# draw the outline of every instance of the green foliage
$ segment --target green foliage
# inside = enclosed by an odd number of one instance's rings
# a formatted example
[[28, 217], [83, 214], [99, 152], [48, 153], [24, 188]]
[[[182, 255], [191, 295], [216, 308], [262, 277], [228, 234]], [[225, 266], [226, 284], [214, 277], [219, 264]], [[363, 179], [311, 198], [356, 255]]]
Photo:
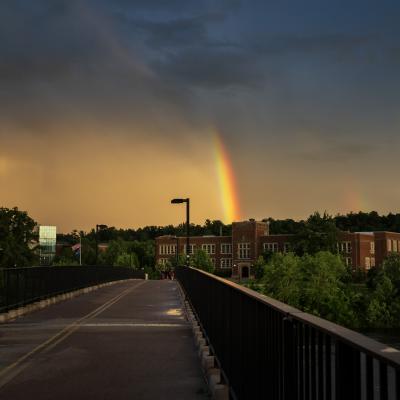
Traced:
[[400, 254], [396, 253], [389, 253], [383, 264], [382, 271], [383, 269], [383, 274], [389, 278], [393, 285], [396, 290], [400, 292]]
[[95, 265], [96, 263], [96, 245], [95, 241], [88, 238], [82, 238], [82, 246], [81, 250], [82, 262], [83, 265]]
[[64, 248], [63, 248], [60, 255], [55, 256], [54, 260], [53, 261], [53, 265], [60, 266], [62, 266], [67, 265], [65, 266], [79, 265], [79, 261], [75, 255], [70, 247], [66, 247]]
[[329, 251], [335, 254], [337, 244], [339, 231], [336, 226], [333, 218], [325, 212], [322, 216], [319, 212], [315, 212], [302, 224], [297, 234], [293, 237], [292, 244], [293, 248], [297, 255], [310, 254], [315, 254], [321, 251]]
[[[400, 213], [396, 214], [390, 213], [386, 215], [379, 215], [375, 210], [368, 213], [359, 211], [357, 214], [352, 212], [345, 215], [338, 215], [333, 218], [333, 221], [338, 229], [342, 231], [360, 232], [385, 231], [400, 232]], [[297, 234], [301, 232], [306, 221], [295, 221], [291, 219], [279, 220], [275, 220], [272, 218], [262, 220], [269, 223], [270, 231], [271, 234]]]
[[371, 290], [368, 306], [366, 312], [366, 318], [369, 326], [376, 328], [391, 328], [400, 326], [400, 254], [391, 253], [385, 260], [381, 269], [373, 269], [369, 276], [368, 285]]
[[375, 211], [367, 213], [363, 212], [353, 213], [353, 212], [346, 215], [339, 215], [334, 218], [337, 226], [340, 230], [358, 232], [367, 231], [365, 232], [374, 231], [387, 231], [400, 232], [400, 214], [394, 214], [390, 213], [385, 216], [381, 216]]
[[270, 234], [296, 234], [299, 232], [302, 225], [303, 221], [299, 222], [297, 222], [292, 219], [279, 220], [275, 220], [272, 218], [268, 218], [263, 220], [263, 221], [268, 223], [269, 225], [269, 230]]
[[122, 266], [128, 266], [134, 268], [145, 267], [140, 261], [140, 258], [143, 263], [153, 259], [153, 248], [149, 248], [148, 243], [131, 242], [118, 239], [109, 242], [106, 251], [99, 253], [99, 263], [103, 265]]
[[348, 269], [339, 255], [328, 252], [319, 252], [313, 255], [307, 254], [300, 256], [290, 253], [286, 254], [276, 253], [267, 263], [260, 258], [255, 265], [255, 270], [258, 279], [251, 284], [252, 288], [304, 311], [346, 326], [355, 329], [400, 327], [400, 255], [392, 254], [386, 259], [382, 268], [369, 270], [367, 277], [362, 281], [363, 275], [352, 277]]
[[267, 260], [264, 256], [261, 256], [257, 259], [252, 268], [253, 268], [253, 273], [256, 280], [260, 280], [263, 277], [265, 268], [265, 263], [269, 261], [272, 257], [272, 252], [271, 255], [270, 255]]
[[177, 261], [176, 257], [172, 257], [170, 260], [171, 267], [174, 269], [179, 266], [182, 266], [186, 264], [186, 257], [184, 254], [180, 254]]
[[171, 265], [170, 261], [168, 261], [164, 263], [159, 262], [156, 266], [156, 271], [161, 274], [161, 273], [170, 271], [172, 269], [172, 265]]
[[[108, 227], [97, 232], [97, 237], [99, 242], [108, 242], [119, 239], [126, 241], [132, 242], [136, 241], [140, 242], [153, 241], [157, 236], [167, 235], [186, 236], [186, 223], [182, 223], [176, 226], [171, 225], [163, 226], [148, 226], [136, 229], [118, 229], [114, 227]], [[195, 224], [190, 224], [190, 231], [192, 236], [213, 235], [219, 236], [221, 234], [227, 236], [231, 235], [231, 225], [226, 225], [217, 219], [212, 221], [207, 219], [203, 225]], [[59, 234], [58, 238], [69, 243], [73, 243], [73, 239], [70, 234]], [[95, 229], [93, 229], [85, 236], [94, 241], [96, 237]], [[141, 261], [139, 255], [139, 261]]]
[[205, 251], [201, 249], [197, 249], [194, 253], [190, 258], [190, 265], [198, 269], [199, 269], [212, 273], [214, 272], [214, 266], [209, 256]]
[[347, 270], [339, 256], [326, 252], [319, 252], [314, 255], [305, 255], [300, 257], [292, 253], [286, 254], [276, 253], [264, 268], [264, 274], [261, 280], [264, 293], [290, 305], [326, 319], [340, 323], [348, 326], [354, 324], [354, 314], [350, 305], [350, 294], [346, 289], [344, 282], [347, 278]]
[[116, 259], [114, 263], [112, 264], [115, 266], [119, 266], [130, 267], [134, 269], [138, 269], [139, 267], [139, 263], [137, 255], [135, 253], [131, 253], [123, 252], [125, 253], [118, 254]]
[[36, 226], [36, 222], [28, 216], [27, 212], [19, 211], [17, 207], [12, 209], [4, 208], [0, 208], [0, 268], [31, 266], [35, 259], [35, 255], [33, 249], [29, 249], [29, 245], [34, 236], [34, 229]]
[[148, 273], [148, 278], [152, 280], [156, 280], [161, 278], [161, 275], [159, 271], [154, 267], [144, 267], [144, 271], [147, 275]]

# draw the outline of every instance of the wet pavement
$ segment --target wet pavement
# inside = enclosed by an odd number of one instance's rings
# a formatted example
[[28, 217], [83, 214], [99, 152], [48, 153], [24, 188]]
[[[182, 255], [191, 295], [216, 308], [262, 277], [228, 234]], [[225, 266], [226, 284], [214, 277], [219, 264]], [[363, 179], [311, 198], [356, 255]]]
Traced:
[[30, 398], [43, 400], [84, 399], [145, 399], [173, 399], [179, 400], [208, 399], [207, 390], [193, 342], [191, 329], [183, 314], [177, 283], [173, 281], [149, 281], [133, 280], [103, 288], [57, 304], [25, 316], [13, 322], [0, 325], [0, 399], [15, 400]]

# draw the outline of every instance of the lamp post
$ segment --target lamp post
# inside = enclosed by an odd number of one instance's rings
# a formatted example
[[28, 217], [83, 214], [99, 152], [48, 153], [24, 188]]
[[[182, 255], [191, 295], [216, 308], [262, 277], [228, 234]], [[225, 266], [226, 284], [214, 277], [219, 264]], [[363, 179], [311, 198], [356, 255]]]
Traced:
[[96, 242], [96, 261], [95, 265], [97, 266], [98, 262], [98, 233], [100, 230], [107, 229], [108, 227], [107, 225], [101, 224], [96, 224], [95, 240]]
[[82, 232], [79, 232], [79, 265], [82, 266]]
[[186, 260], [188, 266], [189, 260], [189, 242], [190, 212], [190, 199], [188, 198], [176, 198], [171, 200], [171, 204], [177, 204], [186, 203]]
[[179, 238], [180, 237], [176, 236], [176, 266], [178, 266], [179, 262]]

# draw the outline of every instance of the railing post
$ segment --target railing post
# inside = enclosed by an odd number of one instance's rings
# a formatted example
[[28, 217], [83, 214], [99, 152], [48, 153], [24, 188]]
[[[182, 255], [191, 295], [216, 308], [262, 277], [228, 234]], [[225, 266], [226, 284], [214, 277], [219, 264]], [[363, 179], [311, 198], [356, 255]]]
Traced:
[[283, 329], [282, 352], [282, 375], [281, 379], [282, 389], [282, 398], [285, 400], [295, 400], [298, 395], [297, 370], [297, 350], [296, 346], [297, 328], [291, 317], [288, 316], [283, 318]]
[[353, 400], [361, 399], [361, 371], [360, 354], [358, 351], [354, 350], [340, 341], [336, 341], [335, 346], [335, 387], [336, 399], [343, 399], [347, 396]]

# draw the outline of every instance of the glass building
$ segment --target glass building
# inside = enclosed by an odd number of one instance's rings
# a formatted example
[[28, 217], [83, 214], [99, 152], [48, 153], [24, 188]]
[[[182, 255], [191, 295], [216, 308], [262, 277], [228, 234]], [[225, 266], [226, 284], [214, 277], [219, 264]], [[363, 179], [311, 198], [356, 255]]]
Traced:
[[40, 265], [51, 265], [55, 256], [56, 252], [56, 226], [40, 226], [39, 229], [40, 258]]

